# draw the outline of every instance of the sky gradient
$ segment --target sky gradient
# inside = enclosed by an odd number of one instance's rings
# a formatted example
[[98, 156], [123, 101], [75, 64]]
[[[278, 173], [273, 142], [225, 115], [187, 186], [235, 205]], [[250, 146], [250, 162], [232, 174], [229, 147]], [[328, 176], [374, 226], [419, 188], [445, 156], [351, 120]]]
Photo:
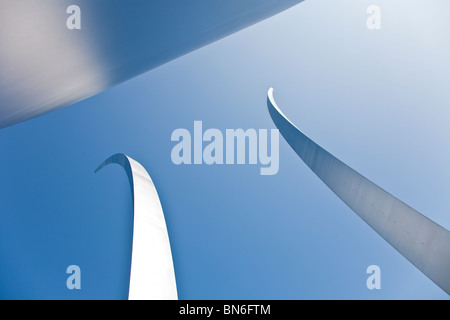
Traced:
[[[205, 129], [274, 129], [266, 104], [267, 89], [273, 87], [278, 105], [288, 117], [312, 139], [347, 164], [401, 200], [444, 227], [450, 229], [449, 140], [450, 29], [447, 14], [450, 4], [442, 1], [375, 1], [381, 9], [382, 30], [368, 30], [366, 9], [373, 1], [341, 0], [309, 0], [283, 13], [164, 65], [93, 97], [61, 110], [0, 130], [0, 209], [0, 299], [127, 299], [132, 220], [131, 194], [126, 175], [119, 166], [110, 166], [95, 174], [96, 167], [114, 153], [124, 153], [141, 163], [152, 177], [160, 197], [169, 233], [180, 299], [449, 299], [447, 295], [391, 247], [337, 198], [306, 166], [280, 136], [280, 167], [277, 175], [261, 177], [258, 165], [173, 165], [170, 155], [175, 143], [170, 140], [173, 130], [185, 128], [193, 132], [194, 121], [201, 120]], [[66, 289], [66, 268], [73, 264], [80, 266], [82, 274], [82, 290]], [[381, 267], [381, 290], [368, 290], [366, 268], [374, 264]]]

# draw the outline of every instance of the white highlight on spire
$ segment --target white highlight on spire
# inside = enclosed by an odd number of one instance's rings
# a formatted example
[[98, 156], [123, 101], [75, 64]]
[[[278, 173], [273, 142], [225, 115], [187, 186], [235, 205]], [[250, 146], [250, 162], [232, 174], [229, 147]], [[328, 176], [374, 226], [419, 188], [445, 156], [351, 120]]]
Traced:
[[98, 167], [96, 172], [109, 164], [114, 163], [121, 165], [126, 171], [132, 190], [133, 197], [134, 217], [132, 255], [129, 294], [129, 300], [177, 300], [177, 294], [176, 282], [169, 239], [163, 212], [156, 189], [149, 175], [143, 166], [131, 158], [123, 154], [115, 154], [109, 158]]

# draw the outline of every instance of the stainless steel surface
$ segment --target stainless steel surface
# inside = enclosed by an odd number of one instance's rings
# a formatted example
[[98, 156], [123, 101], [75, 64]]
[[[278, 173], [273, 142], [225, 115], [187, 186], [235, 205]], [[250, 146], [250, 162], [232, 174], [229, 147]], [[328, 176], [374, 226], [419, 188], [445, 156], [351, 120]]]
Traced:
[[200, 0], [126, 0], [76, 0], [81, 12], [81, 29], [70, 30], [65, 23], [70, 16], [66, 9], [75, 3], [69, 0], [0, 0], [0, 129], [72, 104], [92, 96], [133, 77], [242, 29], [282, 11], [303, 0], [230, 0], [222, 1]]
[[344, 202], [370, 226], [399, 252], [448, 294], [450, 294], [450, 232], [407, 205], [354, 170], [322, 148], [302, 133], [281, 111], [276, 104], [273, 95], [273, 89], [269, 89], [267, 103], [271, 117], [285, 139], [293, 149], [312, 171]]
[[163, 212], [156, 189], [150, 177], [144, 167], [128, 156], [121, 154], [116, 154], [109, 158], [97, 168], [96, 172], [108, 164], [115, 163], [120, 165], [125, 169], [132, 189], [134, 212], [133, 239], [129, 295], [130, 300], [177, 300], [177, 291], [171, 251], [167, 229]]

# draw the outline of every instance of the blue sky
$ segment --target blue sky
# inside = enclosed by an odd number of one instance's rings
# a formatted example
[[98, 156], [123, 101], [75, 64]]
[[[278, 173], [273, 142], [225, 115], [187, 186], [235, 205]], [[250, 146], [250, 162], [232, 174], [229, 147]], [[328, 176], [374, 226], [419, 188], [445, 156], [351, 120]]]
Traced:
[[[146, 168], [156, 185], [164, 211], [170, 238], [180, 299], [448, 299], [447, 295], [393, 249], [326, 188], [280, 137], [280, 169], [276, 176], [260, 176], [259, 165], [173, 165], [170, 156], [174, 143], [169, 140], [174, 129], [183, 128], [193, 131], [194, 120], [201, 120], [205, 129], [274, 129], [266, 105], [266, 91], [273, 86], [277, 102], [287, 116], [310, 137], [337, 157], [409, 205], [446, 228], [450, 227], [449, 119], [450, 30], [446, 17], [450, 4], [440, 1], [402, 1], [309, 0], [281, 14], [180, 58], [77, 104], [0, 131], [0, 145], [4, 151], [0, 156], [0, 258], [0, 298], [77, 299], [123, 299], [127, 298], [132, 219], [131, 195], [126, 175], [119, 166], [111, 166], [94, 175], [95, 168], [110, 155], [120, 152], [131, 156]], [[69, 291], [66, 287], [66, 267], [73, 264], [79, 265], [82, 273], [82, 290]], [[366, 267], [373, 264], [381, 266], [382, 290], [371, 291], [366, 288]], [[382, 30], [368, 30], [366, 8], [375, 3], [381, 8]]]

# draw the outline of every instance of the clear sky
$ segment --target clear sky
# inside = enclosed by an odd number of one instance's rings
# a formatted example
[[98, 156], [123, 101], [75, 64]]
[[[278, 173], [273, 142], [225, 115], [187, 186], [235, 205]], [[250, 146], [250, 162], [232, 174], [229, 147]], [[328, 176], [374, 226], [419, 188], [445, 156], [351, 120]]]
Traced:
[[[0, 298], [79, 299], [123, 299], [127, 298], [132, 220], [131, 194], [126, 175], [119, 166], [109, 166], [94, 175], [95, 168], [113, 153], [125, 153], [142, 164], [152, 177], [160, 196], [169, 232], [180, 299], [448, 299], [448, 295], [434, 284], [382, 239], [336, 197], [306, 166], [280, 136], [280, 167], [277, 175], [261, 177], [258, 165], [174, 165], [171, 160], [171, 134], [175, 129], [185, 128], [193, 132], [194, 121], [201, 120], [205, 129], [274, 129], [266, 104], [266, 91], [273, 86], [278, 105], [293, 122], [321, 146], [398, 198], [444, 227], [450, 229], [450, 147], [450, 90], [450, 31], [448, 19], [450, 3], [437, 0], [423, 1], [309, 0], [283, 13], [187, 55], [77, 104], [0, 131], [0, 274]], [[66, 289], [66, 267], [74, 264], [81, 267], [82, 290]], [[381, 8], [381, 30], [368, 30], [366, 8], [374, 3]], [[381, 290], [368, 290], [366, 268], [374, 264], [381, 267]]]

